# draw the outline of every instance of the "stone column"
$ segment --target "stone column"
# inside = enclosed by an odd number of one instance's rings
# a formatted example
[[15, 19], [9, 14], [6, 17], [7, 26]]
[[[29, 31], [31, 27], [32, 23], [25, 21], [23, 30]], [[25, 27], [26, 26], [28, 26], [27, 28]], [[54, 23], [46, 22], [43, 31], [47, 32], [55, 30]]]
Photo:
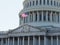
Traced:
[[60, 22], [60, 11], [59, 13], [59, 24]]
[[54, 7], [54, 0], [52, 0], [52, 4]]
[[23, 25], [24, 23], [24, 17], [22, 23]]
[[25, 17], [25, 23], [27, 23], [27, 17]]
[[9, 37], [8, 39], [8, 45], [9, 45]]
[[59, 16], [60, 16], [58, 12], [58, 24], [59, 22]]
[[29, 19], [31, 23], [31, 12], [29, 16], [30, 16], [30, 19]]
[[20, 23], [18, 24], [21, 24], [21, 17], [19, 17], [19, 21]]
[[55, 11], [55, 17], [56, 15], [55, 20], [57, 22], [59, 22], [59, 13], [58, 15]]
[[30, 22], [30, 11], [28, 17], [28, 22]]
[[23, 45], [24, 45], [24, 36], [23, 38]]
[[35, 13], [33, 11], [33, 22], [35, 22]]
[[45, 0], [42, 0], [42, 4], [43, 6], [43, 1]]
[[31, 43], [29, 43], [30, 41], [30, 37], [28, 35], [28, 45]]
[[40, 4], [40, 0], [38, 0], [38, 6]]
[[1, 39], [1, 45], [3, 45], [3, 39]]
[[58, 45], [58, 35], [57, 37], [57, 45]]
[[46, 36], [44, 36], [44, 45], [46, 45]]
[[43, 10], [42, 12], [42, 22], [43, 20]]
[[33, 36], [33, 45], [35, 45], [35, 36]]
[[7, 37], [6, 39], [6, 45], [7, 45]]
[[29, 12], [28, 14], [28, 18], [27, 16], [28, 19], [27, 19], [29, 23]]
[[20, 45], [21, 45], [22, 41], [21, 42], [21, 38], [18, 40], [20, 40], [19, 44], [20, 42]]
[[51, 36], [51, 45], [53, 45], [53, 36]]
[[45, 4], [47, 5], [47, 0], [45, 0]]
[[38, 39], [39, 45], [40, 45], [40, 35], [39, 37], [39, 41]]
[[51, 0], [49, 0], [49, 7], [51, 4]]
[[39, 12], [37, 10], [37, 22], [39, 22]]
[[14, 36], [13, 38], [13, 45], [14, 45]]
[[58, 20], [57, 16], [56, 11], [54, 17], [54, 22], [57, 22], [58, 21], [57, 18]]
[[18, 45], [19, 45], [19, 36], [18, 38]]
[[35, 45], [35, 37], [33, 35], [33, 45]]
[[50, 18], [51, 23], [52, 21], [52, 13], [51, 11]]
[[48, 11], [46, 11], [46, 21], [48, 21]]

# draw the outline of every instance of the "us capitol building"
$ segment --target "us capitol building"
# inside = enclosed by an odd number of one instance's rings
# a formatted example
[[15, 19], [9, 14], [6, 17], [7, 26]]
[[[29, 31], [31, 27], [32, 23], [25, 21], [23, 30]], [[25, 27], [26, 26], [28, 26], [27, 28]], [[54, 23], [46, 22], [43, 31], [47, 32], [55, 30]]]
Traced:
[[[5, 31], [1, 32], [0, 33], [0, 45], [60, 45], [60, 0], [24, 0], [23, 5], [24, 8], [19, 12], [19, 19], [20, 25], [19, 23], [20, 26], [15, 29], [14, 29], [7, 31], [3, 32]], [[24, 18], [23, 18], [20, 16], [24, 13], [26, 13], [28, 16]]]

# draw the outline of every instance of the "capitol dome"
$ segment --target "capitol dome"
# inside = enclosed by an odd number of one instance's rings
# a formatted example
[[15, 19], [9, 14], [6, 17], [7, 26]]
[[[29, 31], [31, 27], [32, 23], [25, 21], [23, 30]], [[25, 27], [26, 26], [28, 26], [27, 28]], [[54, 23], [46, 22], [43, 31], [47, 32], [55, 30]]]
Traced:
[[60, 0], [25, 0], [23, 3], [23, 8], [19, 13], [19, 20], [20, 22], [19, 27], [18, 27], [15, 29], [14, 29], [7, 31], [1, 31], [0, 34], [0, 45], [60, 45]]
[[[51, 26], [60, 27], [60, 0], [25, 0], [23, 3], [23, 8], [19, 14], [20, 18], [20, 25], [24, 24], [28, 24], [34, 26]], [[28, 16], [24, 18], [21, 18], [21, 15], [24, 13], [26, 13]]]

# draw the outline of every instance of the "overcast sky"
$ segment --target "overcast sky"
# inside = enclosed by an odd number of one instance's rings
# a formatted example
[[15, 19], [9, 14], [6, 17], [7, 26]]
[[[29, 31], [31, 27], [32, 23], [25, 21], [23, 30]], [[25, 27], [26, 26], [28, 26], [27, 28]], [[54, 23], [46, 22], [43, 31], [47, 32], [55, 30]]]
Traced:
[[18, 13], [20, 12], [23, 7], [23, 1], [25, 0], [0, 0], [0, 31], [6, 31], [10, 29], [13, 29], [19, 26], [19, 20]]

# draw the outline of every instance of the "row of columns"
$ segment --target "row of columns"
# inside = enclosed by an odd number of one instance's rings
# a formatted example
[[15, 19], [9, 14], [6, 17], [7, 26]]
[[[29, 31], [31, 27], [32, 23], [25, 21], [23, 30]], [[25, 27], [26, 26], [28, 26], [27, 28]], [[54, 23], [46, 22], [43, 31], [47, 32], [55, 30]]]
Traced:
[[[47, 38], [48, 37], [44, 36], [44, 45], [47, 45]], [[38, 45], [41, 45], [41, 40], [39, 35], [38, 40]], [[35, 36], [33, 36], [33, 45], [37, 45], [35, 43], [36, 39], [35, 41]], [[8, 37], [8, 41], [6, 38], [6, 45], [8, 44], [9, 45], [10, 40], [9, 42], [10, 39]], [[30, 45], [30, 37], [28, 35], [28, 45]], [[51, 36], [51, 45], [53, 45], [53, 36]], [[57, 45], [59, 45], [58, 42], [58, 36], [56, 37], [57, 43]], [[3, 45], [3, 39], [1, 39], [1, 45]], [[13, 36], [13, 45], [15, 45], [14, 38]], [[22, 45], [24, 45], [24, 38], [23, 36], [23, 41]], [[20, 41], [19, 43], [19, 36], [18, 39], [18, 44], [16, 45], [19, 45]]]
[[[56, 0], [54, 5], [54, 0], [41, 0], [41, 3], [40, 0], [37, 0], [39, 2], [35, 2], [37, 1], [35, 0], [33, 3], [33, 1], [31, 2], [26, 3], [26, 5], [24, 2], [24, 8], [30, 7], [31, 6], [37, 6], [38, 5], [38, 6], [43, 5], [55, 6], [58, 6], [56, 7], [60, 6], [59, 4], [60, 2], [57, 1]], [[35, 4], [37, 3], [38, 4], [37, 5]], [[34, 4], [35, 5], [33, 5], [33, 4]]]
[[[40, 20], [39, 19], [40, 17], [39, 16], [41, 12], [41, 22], [42, 21], [44, 21], [44, 13], [43, 15], [44, 11], [38, 12], [39, 11], [35, 12], [29, 13], [27, 17], [25, 18], [23, 18], [23, 23], [26, 22], [24, 23], [30, 22], [35, 22], [36, 16], [37, 13], [37, 18], [36, 22], [39, 22]], [[60, 13], [57, 14], [55, 11], [55, 13], [51, 12], [49, 13], [49, 11], [46, 11], [45, 17], [46, 19], [46, 21], [53, 22], [60, 22]], [[49, 17], [48, 17], [48, 13], [49, 15]], [[48, 21], [48, 18], [50, 19]], [[22, 21], [22, 20], [21, 19], [21, 21]], [[31, 21], [31, 20], [32, 20], [33, 21]]]

